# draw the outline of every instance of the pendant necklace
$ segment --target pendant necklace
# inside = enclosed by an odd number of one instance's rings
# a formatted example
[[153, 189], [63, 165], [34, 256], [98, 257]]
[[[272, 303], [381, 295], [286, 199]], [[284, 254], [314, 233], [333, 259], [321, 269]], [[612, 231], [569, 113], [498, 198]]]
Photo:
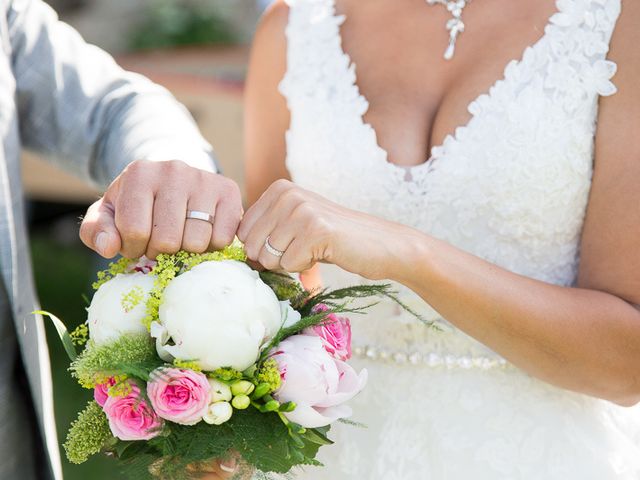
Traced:
[[447, 60], [452, 59], [455, 52], [455, 47], [458, 36], [464, 31], [465, 25], [461, 18], [464, 8], [470, 0], [425, 0], [430, 5], [440, 4], [445, 6], [452, 16], [452, 18], [447, 21], [446, 28], [449, 33], [449, 43], [443, 57]]

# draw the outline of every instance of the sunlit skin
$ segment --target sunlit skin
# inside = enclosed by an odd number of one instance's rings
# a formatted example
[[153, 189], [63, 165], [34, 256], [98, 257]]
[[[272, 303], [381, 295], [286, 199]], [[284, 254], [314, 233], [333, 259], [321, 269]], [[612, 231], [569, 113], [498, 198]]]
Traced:
[[[248, 197], [252, 205], [245, 214], [238, 232], [251, 258], [274, 270], [304, 271], [318, 262], [331, 263], [373, 280], [388, 279], [400, 282], [419, 294], [449, 321], [528, 373], [554, 385], [629, 406], [640, 402], [640, 225], [640, 93], [636, 79], [640, 77], [640, 3], [626, 0], [611, 43], [610, 59], [618, 63], [617, 94], [600, 100], [595, 153], [595, 172], [581, 243], [581, 260], [576, 288], [555, 286], [517, 275], [408, 227], [347, 209], [289, 182], [285, 164], [285, 135], [290, 115], [277, 87], [286, 70], [285, 30], [289, 8], [280, 0], [270, 9], [259, 26], [253, 48], [246, 94], [246, 165]], [[426, 6], [424, 0], [337, 0], [338, 11], [348, 15], [342, 29], [344, 48], [358, 66], [358, 86], [371, 105], [364, 119], [376, 129], [380, 145], [389, 152], [390, 162], [414, 166], [424, 161], [431, 147], [468, 120], [467, 104], [500, 78], [505, 65], [538, 39], [556, 3], [552, 0], [487, 0], [471, 2], [465, 11], [466, 30], [460, 37], [455, 58], [450, 63], [442, 59], [446, 40], [444, 9]], [[262, 247], [268, 235], [274, 247], [286, 252], [280, 260]]]
[[[158, 253], [174, 253], [182, 249], [198, 253], [222, 248], [233, 241], [242, 213], [241, 193], [237, 184], [224, 176], [191, 167], [181, 161], [152, 162], [148, 161], [132, 162], [111, 184], [102, 198], [91, 206], [85, 216], [80, 229], [80, 237], [85, 244], [108, 259], [120, 254], [129, 258], [136, 258], [144, 255], [154, 259]], [[188, 210], [197, 210], [214, 215], [213, 225], [205, 221], [194, 219], [185, 220]]]

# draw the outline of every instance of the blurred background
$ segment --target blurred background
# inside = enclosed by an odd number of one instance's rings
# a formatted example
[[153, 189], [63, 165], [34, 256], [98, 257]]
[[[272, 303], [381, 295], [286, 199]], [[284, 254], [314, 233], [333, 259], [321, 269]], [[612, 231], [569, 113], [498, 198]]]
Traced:
[[[61, 18], [79, 30], [86, 40], [110, 52], [123, 67], [143, 74], [166, 87], [189, 108], [205, 136], [214, 147], [225, 173], [243, 186], [242, 161], [242, 93], [250, 42], [258, 17], [271, 0], [47, 0], [59, 13]], [[90, 295], [94, 273], [105, 264], [81, 244], [78, 238], [79, 218], [100, 194], [79, 181], [55, 169], [32, 154], [25, 152], [23, 156], [23, 172], [28, 201], [32, 249], [37, 287], [43, 308], [60, 316], [71, 330], [85, 319], [83, 295]], [[69, 363], [53, 329], [47, 325], [52, 364], [59, 438], [63, 441], [69, 424], [92, 395], [71, 380], [67, 371]], [[97, 458], [79, 466], [69, 465], [62, 454], [65, 480], [121, 480], [108, 458]]]

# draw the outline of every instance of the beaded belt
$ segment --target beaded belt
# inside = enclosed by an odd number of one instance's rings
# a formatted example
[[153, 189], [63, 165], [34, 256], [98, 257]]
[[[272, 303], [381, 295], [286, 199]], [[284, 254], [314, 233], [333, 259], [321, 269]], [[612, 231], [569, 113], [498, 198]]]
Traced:
[[418, 352], [413, 352], [391, 351], [371, 346], [357, 346], [353, 348], [354, 356], [367, 359], [399, 364], [422, 365], [434, 368], [459, 369], [478, 369], [487, 370], [501, 368], [506, 368], [510, 365], [505, 359], [486, 356], [458, 356], [449, 354], [445, 355], [435, 352], [424, 353]]

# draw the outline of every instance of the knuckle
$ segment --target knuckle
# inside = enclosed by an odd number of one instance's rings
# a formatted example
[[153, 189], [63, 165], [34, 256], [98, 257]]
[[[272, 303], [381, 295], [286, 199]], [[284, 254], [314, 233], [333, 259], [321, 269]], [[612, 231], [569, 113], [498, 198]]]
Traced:
[[237, 203], [239, 204], [241, 201], [241, 195], [240, 188], [237, 183], [232, 180], [222, 177], [218, 176], [220, 179], [216, 188], [218, 195], [222, 201]]
[[186, 163], [180, 160], [168, 160], [161, 163], [163, 170], [168, 174], [180, 174], [183, 172], [188, 171], [189, 167]]
[[140, 226], [136, 225], [132, 225], [124, 228], [118, 228], [122, 238], [127, 242], [141, 243], [148, 241], [149, 237], [148, 231]]
[[300, 201], [296, 206], [292, 212], [291, 216], [299, 220], [305, 220], [309, 218], [313, 218], [313, 206], [309, 202], [305, 201]]
[[134, 244], [130, 244], [124, 241], [122, 245], [120, 253], [123, 257], [128, 258], [137, 258], [141, 256], [144, 252], [146, 246], [137, 246]]
[[284, 190], [279, 196], [277, 203], [286, 204], [293, 203], [293, 204], [302, 202], [302, 197], [298, 189], [291, 188], [290, 189]]
[[116, 219], [116, 227], [122, 237], [127, 240], [136, 242], [147, 241], [149, 237], [149, 233], [148, 229], [134, 218], [129, 216], [121, 216]]
[[291, 190], [295, 190], [295, 185], [287, 179], [278, 179], [271, 184], [268, 189], [268, 192], [272, 194], [281, 195]]
[[235, 235], [233, 233], [225, 232], [215, 234], [212, 238], [211, 243], [214, 248], [219, 250], [224, 248], [232, 243]]
[[208, 241], [204, 240], [205, 241], [199, 240], [194, 239], [192, 240], [186, 240], [183, 243], [182, 248], [188, 252], [197, 253], [202, 253], [206, 251], [209, 245]]
[[288, 180], [283, 178], [279, 178], [281, 179], [278, 179], [273, 182], [271, 187], [276, 189], [283, 190], [288, 189], [294, 184]]
[[131, 175], [135, 176], [139, 175], [143, 171], [144, 171], [147, 166], [149, 162], [145, 160], [135, 160], [128, 164], [123, 173], [127, 175]]
[[158, 238], [152, 238], [150, 244], [150, 248], [158, 251], [162, 253], [168, 253], [172, 254], [178, 252], [181, 246], [181, 241], [176, 238], [167, 235], [163, 235]]

